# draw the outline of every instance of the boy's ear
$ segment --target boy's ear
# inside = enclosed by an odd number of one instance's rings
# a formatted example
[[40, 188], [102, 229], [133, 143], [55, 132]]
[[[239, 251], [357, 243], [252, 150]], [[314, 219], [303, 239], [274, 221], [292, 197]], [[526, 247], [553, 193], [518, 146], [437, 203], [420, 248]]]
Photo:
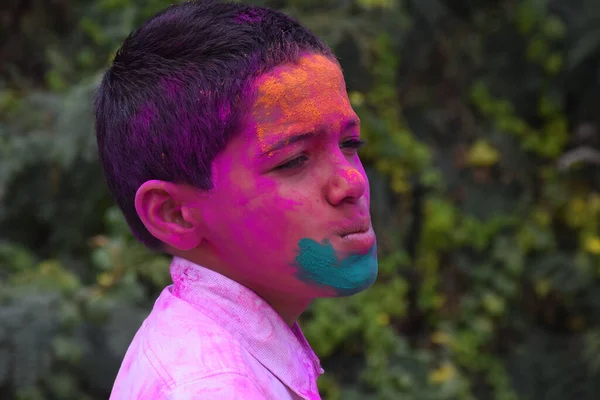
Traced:
[[150, 180], [141, 185], [136, 192], [135, 201], [136, 212], [148, 231], [155, 237], [172, 248], [182, 251], [190, 250], [199, 246], [202, 242], [204, 233], [203, 222], [200, 211], [202, 196], [199, 190], [193, 189], [186, 186], [158, 180]]

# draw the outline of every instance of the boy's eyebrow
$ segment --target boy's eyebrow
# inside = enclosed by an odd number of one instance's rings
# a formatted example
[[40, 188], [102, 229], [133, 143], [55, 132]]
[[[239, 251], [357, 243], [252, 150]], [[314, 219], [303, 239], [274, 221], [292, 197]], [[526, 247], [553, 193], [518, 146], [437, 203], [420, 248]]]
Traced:
[[[308, 140], [308, 139], [318, 135], [318, 132], [314, 131], [305, 132], [297, 134], [292, 134], [286, 135], [265, 150], [260, 153], [259, 159], [290, 145], [298, 142]], [[344, 125], [342, 132], [344, 132], [353, 128], [360, 125], [360, 119], [354, 118], [347, 121]]]

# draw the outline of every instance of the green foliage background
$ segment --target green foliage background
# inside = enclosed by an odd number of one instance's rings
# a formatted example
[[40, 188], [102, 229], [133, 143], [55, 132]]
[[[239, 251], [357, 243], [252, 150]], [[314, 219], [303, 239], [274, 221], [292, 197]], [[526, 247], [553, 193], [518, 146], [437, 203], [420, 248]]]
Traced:
[[[600, 2], [593, 0], [267, 0], [254, 2], [283, 10], [298, 18], [330, 43], [342, 61], [352, 101], [363, 122], [363, 133], [369, 143], [362, 156], [371, 179], [373, 217], [379, 240], [381, 275], [374, 288], [350, 298], [317, 301], [303, 317], [303, 327], [328, 372], [319, 380], [324, 399], [445, 399], [520, 400], [597, 399], [600, 395], [600, 142]], [[168, 259], [150, 253], [135, 242], [107, 193], [96, 159], [90, 99], [101, 72], [122, 40], [140, 22], [173, 1], [163, 0], [118, 0], [34, 1], [5, 0], [0, 7], [0, 390], [0, 399], [106, 399], [126, 348], [161, 289], [168, 284]]]

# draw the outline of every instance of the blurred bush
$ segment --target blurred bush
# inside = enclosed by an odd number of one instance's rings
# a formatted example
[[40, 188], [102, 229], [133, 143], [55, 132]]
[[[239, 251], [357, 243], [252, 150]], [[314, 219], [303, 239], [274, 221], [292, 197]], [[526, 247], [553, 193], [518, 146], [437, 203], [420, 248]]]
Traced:
[[[324, 399], [454, 399], [517, 400], [596, 399], [600, 389], [600, 136], [600, 28], [600, 3], [593, 0], [486, 0], [269, 0], [253, 2], [290, 12], [324, 38], [341, 58], [352, 102], [362, 120], [363, 133], [369, 143], [362, 156], [371, 180], [373, 220], [378, 233], [381, 275], [373, 288], [351, 298], [317, 301], [303, 317], [303, 327], [328, 372], [319, 380]], [[0, 207], [0, 399], [106, 399], [123, 354], [158, 293], [169, 282], [167, 257], [150, 253], [134, 241], [108, 195], [96, 158], [90, 99], [100, 75], [123, 38], [144, 19], [173, 2], [165, 0], [85, 0], [52, 2], [7, 0], [0, 5]]]

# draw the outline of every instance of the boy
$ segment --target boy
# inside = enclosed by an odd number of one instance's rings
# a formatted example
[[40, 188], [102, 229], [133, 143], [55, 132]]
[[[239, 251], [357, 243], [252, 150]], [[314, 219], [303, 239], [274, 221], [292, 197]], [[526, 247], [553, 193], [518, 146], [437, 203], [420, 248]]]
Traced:
[[342, 72], [330, 49], [305, 28], [279, 12], [259, 7], [214, 1], [196, 1], [173, 6], [152, 18], [127, 38], [101, 82], [95, 101], [97, 138], [100, 156], [110, 190], [137, 238], [151, 248], [174, 256], [170, 269], [174, 284], [165, 288], [128, 349], [112, 390], [111, 400], [138, 399], [320, 399], [316, 382], [323, 370], [295, 321], [314, 298], [351, 295], [371, 286], [377, 275], [376, 242], [369, 215], [369, 184], [356, 150], [361, 146], [358, 118], [348, 100]]

